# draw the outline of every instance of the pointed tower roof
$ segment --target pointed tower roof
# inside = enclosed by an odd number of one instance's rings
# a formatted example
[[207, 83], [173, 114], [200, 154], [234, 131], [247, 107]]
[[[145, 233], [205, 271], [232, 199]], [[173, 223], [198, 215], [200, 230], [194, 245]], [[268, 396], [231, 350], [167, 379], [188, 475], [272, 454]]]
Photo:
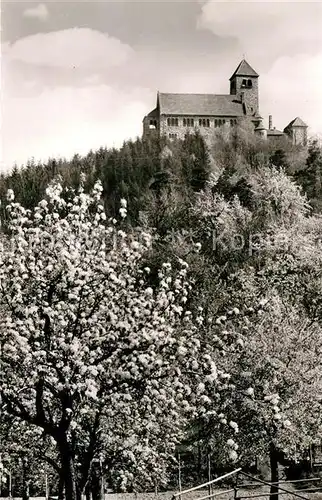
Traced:
[[233, 74], [230, 79], [231, 80], [236, 76], [244, 76], [259, 77], [259, 76], [253, 68], [249, 65], [245, 59], [243, 59], [238, 66]]
[[287, 129], [293, 127], [307, 127], [306, 123], [301, 119], [301, 118], [297, 117], [291, 121], [285, 128]]
[[266, 130], [266, 128], [261, 121], [260, 123], [255, 129], [255, 131]]

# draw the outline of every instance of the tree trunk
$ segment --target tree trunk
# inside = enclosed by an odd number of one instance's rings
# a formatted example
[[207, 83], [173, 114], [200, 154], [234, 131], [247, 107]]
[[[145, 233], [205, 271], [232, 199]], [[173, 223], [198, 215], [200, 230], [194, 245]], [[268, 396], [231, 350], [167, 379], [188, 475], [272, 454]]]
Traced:
[[23, 484], [22, 495], [22, 500], [29, 500], [29, 484], [28, 482], [24, 482]]
[[65, 488], [65, 500], [78, 500], [76, 478], [74, 460], [70, 445], [65, 435], [59, 442], [59, 447], [61, 462], [61, 479], [63, 480]]
[[101, 468], [97, 463], [93, 468], [91, 481], [91, 485], [92, 499], [95, 500], [103, 500], [103, 480]]
[[85, 496], [86, 500], [92, 500], [91, 492], [90, 487], [88, 484], [85, 488]]
[[23, 457], [22, 464], [22, 500], [29, 500], [29, 490], [28, 471], [28, 463], [26, 459], [24, 458]]
[[64, 479], [64, 475], [63, 471], [61, 471], [59, 479], [58, 488], [58, 500], [65, 500], [64, 492], [65, 486]]
[[274, 445], [272, 444], [271, 443], [270, 452], [270, 459], [271, 479], [271, 483], [277, 483], [275, 484], [271, 484], [270, 490], [271, 500], [278, 500], [278, 494], [279, 490], [278, 485], [279, 478], [278, 461], [278, 454], [276, 449]]

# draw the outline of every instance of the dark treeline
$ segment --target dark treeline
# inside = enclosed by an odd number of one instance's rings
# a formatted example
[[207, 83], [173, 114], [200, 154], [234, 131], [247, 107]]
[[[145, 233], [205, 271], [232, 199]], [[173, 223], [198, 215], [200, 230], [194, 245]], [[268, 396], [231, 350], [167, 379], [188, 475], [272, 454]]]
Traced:
[[[308, 149], [308, 155], [300, 148], [293, 148], [286, 144], [281, 148], [246, 139], [244, 134], [232, 134], [229, 139], [219, 136], [210, 151], [199, 134], [189, 135], [182, 141], [168, 142], [167, 138], [129, 141], [124, 143], [120, 149], [101, 148], [95, 152], [91, 151], [85, 156], [75, 155], [71, 160], [59, 159], [50, 159], [45, 163], [36, 162], [32, 158], [25, 166], [19, 167], [15, 165], [10, 173], [2, 173], [0, 177], [0, 198], [4, 199], [8, 188], [14, 191], [16, 201], [28, 208], [35, 206], [42, 198], [49, 183], [58, 176], [64, 187], [78, 187], [83, 176], [85, 190], [90, 189], [98, 178], [103, 182], [105, 207], [112, 217], [117, 216], [121, 198], [127, 198], [129, 220], [131, 224], [137, 224], [140, 220], [140, 216], [146, 212], [157, 202], [160, 215], [165, 195], [178, 205], [179, 199], [183, 204], [192, 202], [194, 194], [204, 188], [210, 174], [215, 173], [218, 180], [215, 188], [226, 197], [230, 198], [236, 194], [245, 202], [247, 198], [247, 187], [245, 183], [245, 172], [267, 164], [284, 169], [302, 186], [314, 209], [319, 211], [321, 207], [322, 173], [322, 155], [321, 148], [317, 140], [313, 140]], [[6, 218], [2, 208], [2, 221]], [[156, 225], [161, 221], [155, 220]]]
[[45, 163], [36, 163], [33, 159], [24, 166], [19, 168], [15, 166], [9, 174], [2, 174], [0, 178], [0, 195], [3, 200], [8, 189], [12, 189], [15, 194], [15, 199], [26, 207], [31, 208], [41, 200], [49, 183], [55, 178], [59, 177], [64, 186], [77, 188], [83, 176], [85, 180], [84, 186], [86, 190], [91, 188], [98, 178], [102, 181], [104, 189], [104, 200], [107, 211], [113, 216], [117, 215], [121, 198], [127, 198], [129, 207], [129, 221], [134, 224], [138, 222], [139, 214], [153, 198], [158, 199], [165, 188], [177, 191], [189, 197], [196, 190], [202, 189], [209, 174], [209, 153], [201, 137], [197, 135], [187, 137], [184, 141], [178, 142], [170, 148], [165, 139], [127, 141], [120, 149], [113, 149], [101, 148], [95, 152], [91, 151], [84, 157], [76, 155], [70, 160], [58, 159], [50, 159]]

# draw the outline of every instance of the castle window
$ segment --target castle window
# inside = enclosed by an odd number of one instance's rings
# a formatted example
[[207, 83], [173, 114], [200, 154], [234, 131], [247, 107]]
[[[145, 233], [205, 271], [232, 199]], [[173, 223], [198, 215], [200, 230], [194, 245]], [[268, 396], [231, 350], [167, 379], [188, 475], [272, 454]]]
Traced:
[[167, 118], [167, 125], [170, 126], [178, 126], [178, 118], [170, 117], [172, 118]]
[[183, 126], [189, 127], [193, 127], [194, 125], [194, 119], [192, 118], [183, 118]]
[[250, 79], [246, 80], [248, 79], [243, 79], [242, 82], [241, 87], [244, 88], [252, 88], [252, 80]]
[[233, 126], [234, 126], [234, 121], [232, 118], [230, 121], [230, 125]]
[[177, 139], [177, 134], [175, 133], [169, 133], [169, 139]]
[[149, 127], [151, 129], [156, 129], [157, 127], [157, 121], [155, 120], [150, 120]]
[[210, 127], [210, 120], [208, 119], [199, 119], [199, 126], [202, 127]]

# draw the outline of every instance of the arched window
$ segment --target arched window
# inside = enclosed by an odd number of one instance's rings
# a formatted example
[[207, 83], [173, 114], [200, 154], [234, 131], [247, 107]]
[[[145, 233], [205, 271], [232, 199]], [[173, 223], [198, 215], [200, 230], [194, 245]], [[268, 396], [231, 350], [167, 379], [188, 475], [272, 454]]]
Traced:
[[183, 118], [183, 125], [184, 127], [187, 126], [187, 121], [190, 119], [186, 120], [186, 118]]
[[167, 119], [167, 125], [170, 126], [178, 126], [178, 118], [170, 117], [168, 118]]
[[250, 79], [248, 79], [247, 86], [250, 88], [252, 88], [252, 80]]
[[210, 127], [210, 121], [208, 118], [206, 122], [207, 122], [207, 127]]

